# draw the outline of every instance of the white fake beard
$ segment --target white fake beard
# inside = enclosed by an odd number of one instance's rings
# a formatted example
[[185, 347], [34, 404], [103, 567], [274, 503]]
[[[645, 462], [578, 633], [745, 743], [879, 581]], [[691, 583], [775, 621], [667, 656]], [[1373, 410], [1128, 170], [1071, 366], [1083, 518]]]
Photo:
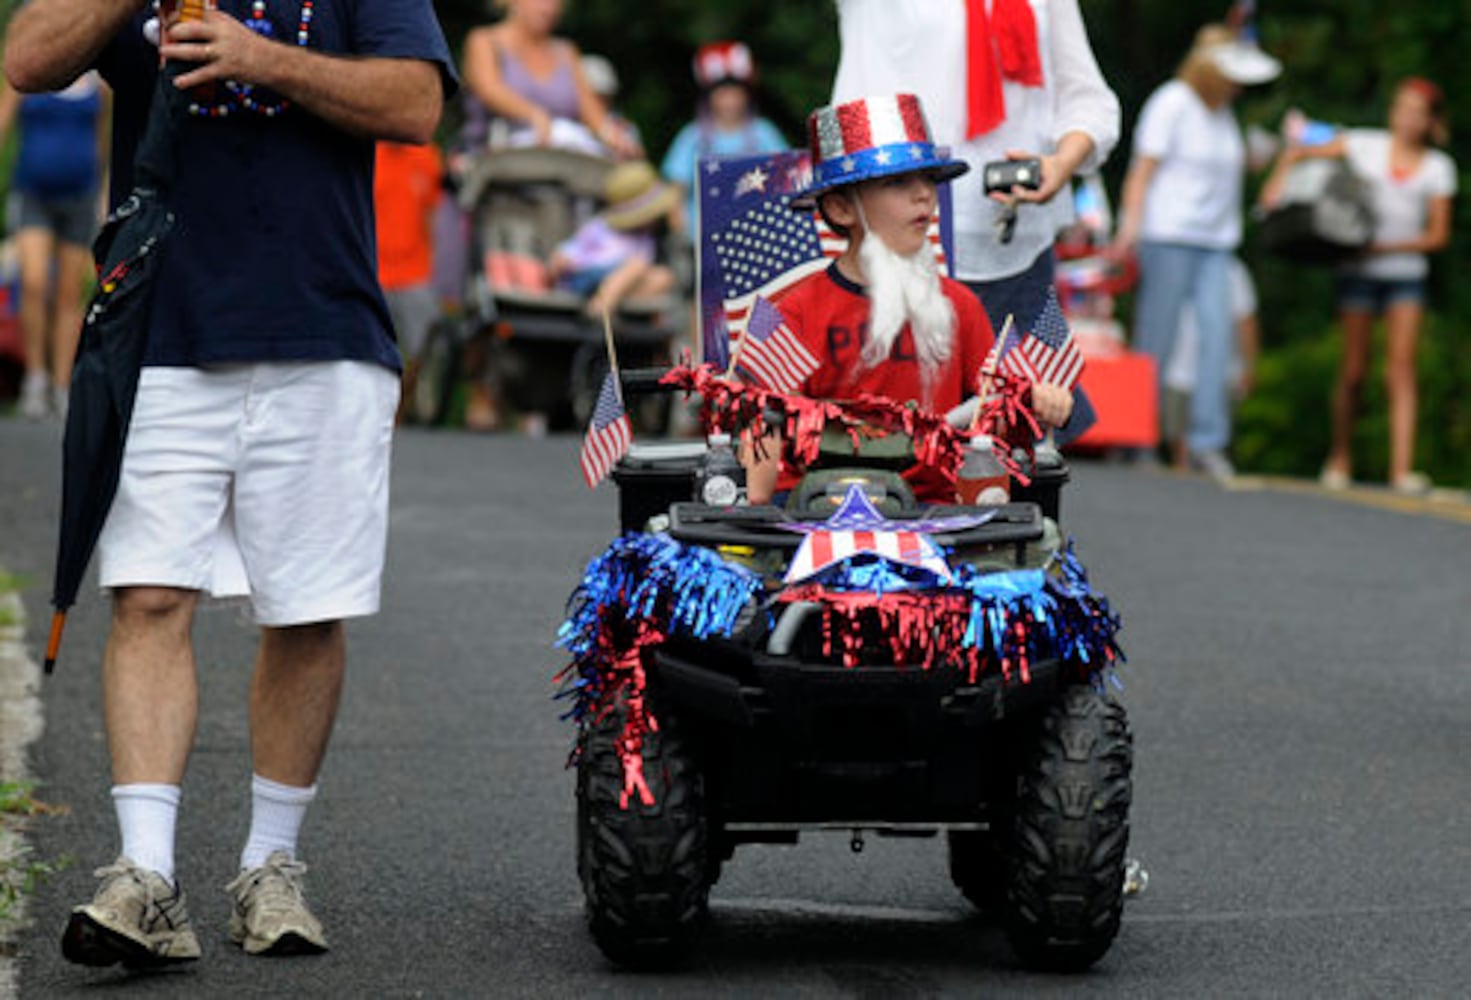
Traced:
[[912, 255], [903, 256], [893, 250], [865, 225], [866, 234], [859, 247], [860, 262], [866, 279], [870, 308], [868, 335], [862, 354], [864, 365], [870, 369], [888, 359], [906, 322], [911, 330], [920, 366], [922, 381], [927, 387], [951, 354], [956, 318], [953, 304], [944, 293], [934, 253], [928, 243]]

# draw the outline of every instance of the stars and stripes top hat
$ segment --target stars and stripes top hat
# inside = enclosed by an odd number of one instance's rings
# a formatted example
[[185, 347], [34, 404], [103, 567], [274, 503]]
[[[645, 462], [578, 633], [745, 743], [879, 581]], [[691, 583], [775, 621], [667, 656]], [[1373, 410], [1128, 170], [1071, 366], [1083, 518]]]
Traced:
[[937, 181], [947, 181], [966, 173], [970, 167], [965, 161], [951, 158], [947, 149], [936, 146], [918, 97], [910, 93], [860, 99], [819, 108], [808, 117], [808, 130], [812, 167], [812, 184], [791, 203], [796, 209], [811, 209], [818, 195], [838, 187], [883, 177], [919, 171], [929, 172]]

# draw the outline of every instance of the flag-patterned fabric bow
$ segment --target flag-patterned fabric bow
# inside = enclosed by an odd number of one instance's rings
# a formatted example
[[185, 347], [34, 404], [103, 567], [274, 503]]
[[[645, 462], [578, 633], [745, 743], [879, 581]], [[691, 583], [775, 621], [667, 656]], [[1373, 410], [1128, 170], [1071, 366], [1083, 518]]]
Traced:
[[962, 530], [979, 525], [995, 516], [995, 511], [923, 520], [887, 520], [873, 505], [861, 485], [852, 484], [836, 512], [824, 522], [782, 525], [789, 530], [804, 532], [806, 536], [785, 575], [784, 583], [791, 584], [805, 580], [844, 560], [866, 555], [926, 571], [937, 581], [948, 582], [952, 576], [950, 568], [938, 546], [927, 536], [931, 533]]

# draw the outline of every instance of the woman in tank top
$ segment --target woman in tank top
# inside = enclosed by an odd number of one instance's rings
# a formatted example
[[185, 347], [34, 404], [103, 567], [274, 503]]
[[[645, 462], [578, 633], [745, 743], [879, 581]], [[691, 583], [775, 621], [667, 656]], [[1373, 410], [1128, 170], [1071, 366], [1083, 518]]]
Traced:
[[580, 145], [578, 125], [582, 126], [593, 150], [600, 146], [620, 157], [636, 155], [623, 131], [612, 123], [605, 107], [584, 78], [576, 45], [553, 34], [563, 12], [563, 0], [496, 0], [505, 15], [499, 23], [471, 30], [466, 37], [463, 62], [467, 119], [465, 143], [476, 148], [486, 141], [490, 117], [506, 118], [523, 136], [518, 140], [541, 145]]

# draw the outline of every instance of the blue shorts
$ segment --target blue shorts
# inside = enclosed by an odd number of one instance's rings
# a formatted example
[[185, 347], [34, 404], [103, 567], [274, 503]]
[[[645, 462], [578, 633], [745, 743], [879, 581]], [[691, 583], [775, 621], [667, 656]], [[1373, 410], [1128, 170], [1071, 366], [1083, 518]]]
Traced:
[[558, 286], [582, 296], [590, 296], [596, 292], [602, 281], [617, 269], [617, 264], [608, 266], [596, 267], [570, 272], [561, 276]]
[[1340, 275], [1337, 281], [1336, 296], [1339, 311], [1381, 313], [1390, 306], [1403, 303], [1423, 306], [1426, 300], [1426, 281], [1422, 279], [1385, 279], [1354, 275]]
[[98, 227], [98, 203], [95, 188], [77, 194], [53, 197], [45, 196], [29, 191], [17, 190], [13, 192], [9, 210], [13, 232], [19, 232], [25, 229], [38, 228], [49, 232], [61, 243], [82, 247], [90, 247]]

